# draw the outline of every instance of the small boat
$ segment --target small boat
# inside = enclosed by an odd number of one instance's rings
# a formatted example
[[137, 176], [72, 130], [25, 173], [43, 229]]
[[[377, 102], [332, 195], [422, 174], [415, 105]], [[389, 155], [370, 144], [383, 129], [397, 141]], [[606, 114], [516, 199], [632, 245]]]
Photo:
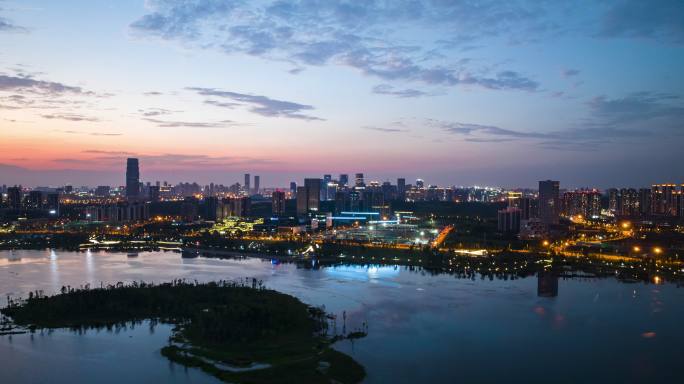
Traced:
[[129, 252], [127, 255], [127, 257], [132, 258], [140, 256], [138, 252]]
[[182, 258], [195, 258], [199, 257], [200, 252], [197, 250], [183, 249], [182, 252]]

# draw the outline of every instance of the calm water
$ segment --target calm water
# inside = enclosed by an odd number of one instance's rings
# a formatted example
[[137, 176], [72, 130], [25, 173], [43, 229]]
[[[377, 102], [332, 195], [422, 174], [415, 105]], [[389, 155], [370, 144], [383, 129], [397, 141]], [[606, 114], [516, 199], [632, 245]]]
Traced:
[[[196, 279], [202, 281], [248, 277], [262, 278], [268, 287], [297, 296], [306, 303], [326, 306], [327, 311], [340, 315], [346, 310], [348, 330], [367, 322], [370, 336], [352, 343], [348, 341], [337, 344], [338, 349], [349, 354], [366, 367], [368, 383], [459, 382], [546, 382], [575, 383], [604, 382], [682, 382], [675, 374], [683, 356], [684, 289], [671, 285], [623, 284], [612, 279], [559, 280], [557, 297], [539, 297], [537, 277], [514, 280], [466, 280], [447, 275], [434, 276], [398, 267], [331, 267], [314, 270], [260, 260], [183, 259], [176, 253], [142, 253], [136, 258], [128, 258], [126, 254], [35, 251], [0, 252], [0, 294], [18, 296], [38, 288], [54, 294], [64, 285], [100, 284], [130, 281], [162, 282], [178, 278]], [[159, 353], [169, 334], [168, 326], [158, 325], [152, 333], [147, 323], [118, 333], [101, 331], [78, 335], [64, 330], [48, 334], [0, 336], [0, 383], [7, 383], [118, 383], [122, 381], [152, 383], [212, 383], [217, 382], [201, 372], [168, 363]]]

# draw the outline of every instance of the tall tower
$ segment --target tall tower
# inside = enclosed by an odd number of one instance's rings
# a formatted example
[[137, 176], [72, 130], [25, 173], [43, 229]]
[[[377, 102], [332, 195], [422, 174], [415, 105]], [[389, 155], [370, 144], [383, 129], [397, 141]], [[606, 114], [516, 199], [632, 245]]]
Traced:
[[257, 195], [259, 194], [260, 190], [260, 176], [256, 175], [254, 177], [254, 194]]
[[251, 190], [250, 187], [251, 187], [250, 178], [251, 180], [251, 175], [248, 173], [247, 172], [244, 176], [244, 188], [246, 193], [249, 194]]
[[137, 198], [140, 194], [140, 184], [139, 177], [140, 179], [139, 168], [139, 160], [136, 158], [127, 158], [126, 181], [126, 198]]
[[560, 211], [559, 181], [545, 180], [547, 181], [539, 181], [539, 216], [543, 224], [558, 224]]

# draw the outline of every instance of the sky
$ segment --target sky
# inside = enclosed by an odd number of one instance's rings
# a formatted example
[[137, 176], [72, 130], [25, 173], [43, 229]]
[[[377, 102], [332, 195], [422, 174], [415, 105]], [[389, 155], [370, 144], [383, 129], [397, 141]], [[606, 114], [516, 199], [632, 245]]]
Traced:
[[123, 185], [126, 157], [140, 157], [142, 180], [215, 182], [228, 185], [241, 180], [242, 173], [260, 174], [263, 187], [285, 186], [306, 177], [364, 172], [369, 180], [421, 179], [437, 185], [535, 186], [538, 180], [559, 179], [563, 188], [627, 186], [638, 187], [660, 182], [684, 183], [684, 0], [501, 1], [393, 0], [389, 1], [105, 0], [0, 0], [0, 184], [47, 185]]

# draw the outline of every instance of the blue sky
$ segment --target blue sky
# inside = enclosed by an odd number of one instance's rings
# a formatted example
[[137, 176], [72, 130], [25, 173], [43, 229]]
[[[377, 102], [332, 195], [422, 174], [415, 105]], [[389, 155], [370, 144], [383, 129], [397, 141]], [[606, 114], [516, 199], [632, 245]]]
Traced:
[[121, 183], [124, 157], [141, 157], [143, 179], [234, 183], [242, 172], [261, 173], [266, 186], [280, 186], [305, 176], [363, 171], [375, 180], [421, 177], [434, 184], [528, 186], [543, 178], [560, 179], [565, 187], [641, 186], [656, 182], [682, 182], [683, 167], [680, 152], [684, 139], [684, 2], [671, 0], [652, 2], [618, 0], [563, 3], [551, 1], [271, 1], [167, 0], [67, 1], [0, 1], [0, 183], [55, 184], [63, 180], [78, 184]]

